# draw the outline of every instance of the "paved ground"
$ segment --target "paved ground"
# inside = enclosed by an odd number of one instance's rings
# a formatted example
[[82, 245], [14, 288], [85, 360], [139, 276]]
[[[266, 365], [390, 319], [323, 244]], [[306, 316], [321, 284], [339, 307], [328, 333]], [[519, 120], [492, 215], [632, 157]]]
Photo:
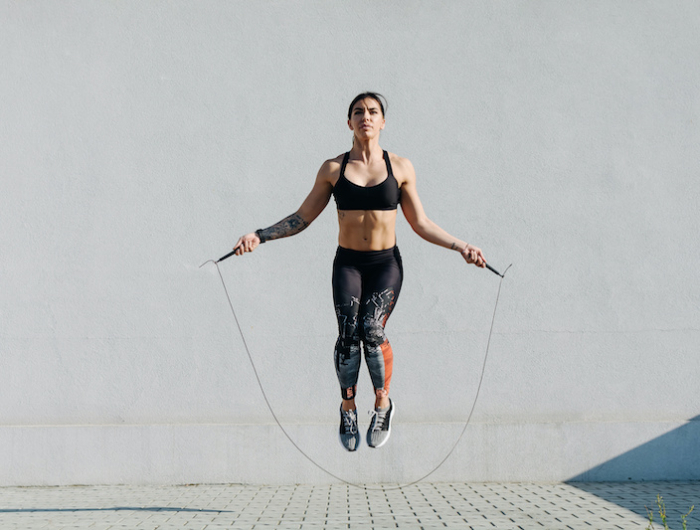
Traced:
[[[368, 486], [364, 489], [343, 485], [248, 486], [244, 485], [140, 486], [105, 486], [0, 488], [0, 529], [78, 528], [107, 529], [200, 529], [247, 528], [312, 529], [329, 528], [386, 529], [390, 528], [423, 529], [449, 528], [480, 529], [646, 529], [649, 525], [645, 507], [655, 507], [656, 495], [661, 494], [666, 502], [670, 529], [682, 529], [681, 516], [694, 504], [700, 509], [700, 482], [684, 483], [644, 483], [554, 484], [424, 483], [400, 489], [389, 486]], [[700, 519], [694, 511], [688, 518], [688, 529], [700, 529]]]

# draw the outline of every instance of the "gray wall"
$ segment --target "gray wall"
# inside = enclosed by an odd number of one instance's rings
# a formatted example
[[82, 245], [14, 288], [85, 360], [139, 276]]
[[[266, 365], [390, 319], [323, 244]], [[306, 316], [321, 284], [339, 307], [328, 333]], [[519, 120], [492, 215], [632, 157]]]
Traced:
[[[515, 263], [505, 279], [483, 386], [472, 423], [448, 463], [433, 475], [432, 480], [700, 479], [700, 463], [694, 449], [700, 434], [698, 236], [700, 113], [700, 2], [645, 1], [421, 2], [412, 1], [0, 2], [0, 401], [0, 484], [255, 482], [335, 482], [300, 456], [273, 423], [255, 379], [214, 267], [198, 265], [226, 253], [241, 233], [273, 223], [295, 210], [309, 191], [320, 163], [350, 148], [351, 134], [345, 123], [347, 104], [361, 90], [379, 90], [390, 100], [382, 146], [413, 161], [422, 200], [433, 221], [482, 248], [494, 267]], [[391, 442], [380, 450], [345, 454], [336, 438], [339, 396], [331, 356], [336, 334], [329, 280], [337, 230], [333, 202], [312, 226], [298, 237], [267, 244], [253, 254], [220, 264], [270, 403], [297, 443], [322, 465], [351, 482], [409, 482], [430, 471], [454, 445], [474, 399], [499, 278], [462, 263], [458, 255], [419, 240], [400, 215], [398, 237], [406, 268], [405, 288], [387, 329], [396, 353], [392, 394], [398, 408]], [[362, 371], [359, 409], [371, 407], [371, 384]]]

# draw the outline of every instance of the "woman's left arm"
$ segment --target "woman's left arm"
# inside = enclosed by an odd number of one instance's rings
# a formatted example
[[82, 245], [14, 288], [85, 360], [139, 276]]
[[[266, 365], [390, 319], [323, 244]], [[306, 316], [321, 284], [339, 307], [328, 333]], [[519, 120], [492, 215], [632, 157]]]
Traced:
[[460, 252], [467, 263], [474, 264], [479, 267], [485, 267], [486, 261], [481, 249], [451, 235], [427, 217], [417, 192], [415, 171], [411, 162], [407, 159], [398, 157], [392, 162], [396, 170], [397, 178], [401, 186], [401, 207], [405, 217], [414, 231], [425, 240], [434, 244]]

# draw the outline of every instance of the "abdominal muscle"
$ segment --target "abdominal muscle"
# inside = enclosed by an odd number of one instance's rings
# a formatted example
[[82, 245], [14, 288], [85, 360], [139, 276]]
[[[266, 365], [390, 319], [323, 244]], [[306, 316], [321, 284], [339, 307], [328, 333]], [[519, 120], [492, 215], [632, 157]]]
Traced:
[[363, 251], [373, 251], [391, 248], [396, 245], [395, 225], [397, 214], [397, 210], [338, 210], [339, 230], [339, 246], [352, 250]]

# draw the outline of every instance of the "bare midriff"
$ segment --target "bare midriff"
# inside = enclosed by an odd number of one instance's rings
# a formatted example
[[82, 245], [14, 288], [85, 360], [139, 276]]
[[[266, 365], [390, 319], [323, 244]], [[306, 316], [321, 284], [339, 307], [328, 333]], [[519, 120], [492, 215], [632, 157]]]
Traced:
[[352, 250], [363, 251], [372, 251], [389, 249], [396, 245], [395, 224], [398, 210], [338, 210], [339, 230], [339, 246]]

